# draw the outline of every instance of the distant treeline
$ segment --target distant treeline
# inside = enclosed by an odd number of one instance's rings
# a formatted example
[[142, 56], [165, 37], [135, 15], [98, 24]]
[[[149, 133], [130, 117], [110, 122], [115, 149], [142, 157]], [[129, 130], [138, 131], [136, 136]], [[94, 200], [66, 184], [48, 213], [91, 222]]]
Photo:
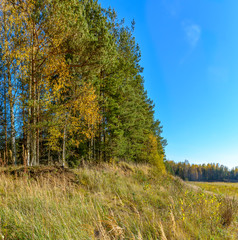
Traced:
[[184, 162], [175, 163], [174, 161], [166, 161], [165, 163], [167, 170], [167, 171], [176, 176], [178, 176], [184, 180], [195, 181], [225, 181], [238, 182], [238, 167], [234, 168], [230, 170], [226, 167], [225, 166], [213, 163], [211, 164], [204, 164], [200, 165], [194, 164], [190, 164], [187, 160]]

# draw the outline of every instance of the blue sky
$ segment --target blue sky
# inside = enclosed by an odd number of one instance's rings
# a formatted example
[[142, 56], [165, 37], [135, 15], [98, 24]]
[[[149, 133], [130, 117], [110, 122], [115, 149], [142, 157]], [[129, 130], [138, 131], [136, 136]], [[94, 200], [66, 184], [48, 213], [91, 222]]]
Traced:
[[115, 8], [119, 18], [124, 18], [129, 25], [134, 18], [136, 23], [135, 36], [140, 46], [142, 54], [141, 64], [144, 68], [145, 85], [149, 96], [155, 103], [155, 115], [162, 123], [164, 131], [163, 135], [167, 140], [166, 154], [168, 159], [179, 161], [189, 160], [190, 163], [220, 163], [231, 168], [238, 165], [238, 29], [237, 25], [238, 19], [238, 0], [232, 0], [101, 0], [102, 6]]

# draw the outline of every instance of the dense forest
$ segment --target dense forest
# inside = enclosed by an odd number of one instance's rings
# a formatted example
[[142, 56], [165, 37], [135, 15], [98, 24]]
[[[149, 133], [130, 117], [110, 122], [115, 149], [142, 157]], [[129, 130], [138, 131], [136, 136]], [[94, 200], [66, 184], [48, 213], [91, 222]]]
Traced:
[[230, 170], [226, 167], [222, 165], [216, 164], [205, 164], [199, 165], [195, 164], [191, 164], [186, 160], [183, 162], [176, 163], [173, 161], [166, 161], [165, 163], [167, 171], [174, 175], [178, 176], [184, 180], [195, 181], [221, 181], [238, 182], [238, 167], [234, 168]]
[[114, 10], [102, 8], [96, 0], [1, 0], [0, 13], [0, 59], [0, 90], [0, 159], [2, 165], [15, 164], [33, 165], [58, 163], [64, 165], [76, 166], [84, 161], [97, 162], [108, 162], [121, 160], [135, 162], [149, 162], [163, 170], [164, 148], [166, 142], [161, 136], [161, 126], [159, 121], [154, 119], [154, 104], [148, 97], [144, 88], [143, 69], [140, 64], [141, 53], [133, 35], [134, 21], [130, 27], [125, 26], [124, 22], [118, 19]]

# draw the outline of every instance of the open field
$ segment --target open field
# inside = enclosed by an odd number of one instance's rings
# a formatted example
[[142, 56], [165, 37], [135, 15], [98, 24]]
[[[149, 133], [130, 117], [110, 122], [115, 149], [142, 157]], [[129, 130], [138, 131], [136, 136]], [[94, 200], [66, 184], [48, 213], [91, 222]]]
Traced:
[[84, 240], [99, 239], [135, 239], [142, 240], [146, 239], [179, 240], [198, 239], [203, 240], [210, 239], [238, 239], [237, 203], [230, 199], [206, 193], [198, 188], [194, 189], [190, 187], [178, 178], [159, 173], [147, 165], [133, 165], [125, 163], [121, 163], [117, 165], [103, 165], [91, 167], [89, 166], [76, 170], [48, 167], [28, 168], [26, 172], [22, 169], [5, 169], [0, 172], [0, 239], [40, 239]]
[[234, 183], [218, 182], [192, 182], [193, 185], [194, 183], [197, 187], [198, 186], [207, 191], [209, 191], [226, 196], [234, 197], [238, 198], [238, 183]]

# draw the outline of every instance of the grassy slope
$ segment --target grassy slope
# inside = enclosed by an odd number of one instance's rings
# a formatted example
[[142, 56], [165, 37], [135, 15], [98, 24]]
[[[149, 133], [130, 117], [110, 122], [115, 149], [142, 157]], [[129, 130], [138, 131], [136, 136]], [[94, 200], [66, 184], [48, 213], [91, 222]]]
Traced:
[[[6, 239], [82, 239], [181, 239], [238, 239], [238, 221], [233, 202], [229, 199], [224, 199], [190, 187], [177, 178], [159, 175], [147, 166], [135, 166], [122, 163], [118, 166], [87, 167], [71, 172], [62, 172], [58, 169], [51, 170], [51, 174], [40, 174], [40, 170], [30, 178], [24, 177], [14, 177], [3, 174], [0, 178], [0, 233]], [[32, 180], [35, 175], [36, 180]]]

